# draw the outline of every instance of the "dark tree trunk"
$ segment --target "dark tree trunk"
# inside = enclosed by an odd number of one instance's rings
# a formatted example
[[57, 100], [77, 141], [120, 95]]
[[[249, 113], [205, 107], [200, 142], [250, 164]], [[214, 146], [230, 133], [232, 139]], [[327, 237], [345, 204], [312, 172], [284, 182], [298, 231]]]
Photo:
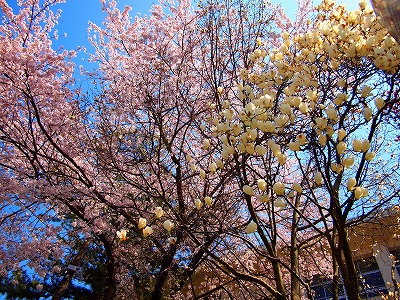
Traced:
[[[72, 279], [77, 270], [77, 269], [73, 268], [69, 268], [71, 269], [68, 269], [66, 274], [63, 278], [58, 288], [51, 298], [54, 300], [60, 300], [63, 296], [67, 290]], [[78, 253], [70, 263], [70, 265], [74, 267], [78, 267], [86, 254], [87, 250], [90, 245], [91, 241], [90, 240], [86, 240], [80, 247]]]

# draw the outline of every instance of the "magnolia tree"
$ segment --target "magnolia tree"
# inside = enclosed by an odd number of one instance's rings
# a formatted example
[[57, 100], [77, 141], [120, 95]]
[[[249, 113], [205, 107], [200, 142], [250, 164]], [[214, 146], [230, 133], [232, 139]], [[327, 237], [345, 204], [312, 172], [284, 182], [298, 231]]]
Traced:
[[[247, 233], [254, 233], [254, 239], [245, 239], [252, 251], [277, 259], [272, 261], [275, 279], [279, 277], [277, 269], [286, 267], [285, 262], [276, 254], [287, 247], [290, 254], [291, 287], [292, 297], [300, 297], [299, 288], [304, 282], [304, 273], [300, 273], [297, 256], [304, 260], [302, 247], [310, 243], [325, 242], [323, 248], [313, 247], [304, 250], [313, 252], [314, 257], [329, 255], [333, 293], [338, 298], [340, 277], [350, 299], [360, 299], [359, 285], [348, 235], [352, 226], [376, 217], [378, 213], [398, 203], [399, 190], [395, 183], [398, 175], [398, 157], [389, 143], [396, 137], [396, 133], [386, 122], [398, 102], [398, 71], [400, 48], [376, 20], [372, 10], [365, 2], [361, 2], [357, 11], [347, 12], [344, 7], [327, 0], [317, 7], [315, 19], [306, 32], [284, 32], [282, 45], [265, 56], [262, 41], [250, 57], [254, 61], [254, 65], [241, 71], [241, 80], [237, 87], [237, 97], [242, 100], [241, 105], [231, 104], [222, 112], [213, 131], [218, 137], [214, 143], [220, 147], [222, 156], [236, 166], [238, 184], [242, 186], [243, 211], [248, 217]], [[276, 281], [277, 292], [284, 294], [284, 288]], [[248, 269], [251, 274], [259, 271]]]
[[180, 297], [193, 298], [211, 297], [295, 299], [312, 298], [310, 283], [315, 273], [331, 278], [336, 298], [341, 277], [350, 299], [359, 299], [359, 289], [347, 233], [352, 226], [367, 219], [398, 201], [396, 156], [386, 144], [397, 133], [387, 124], [397, 102], [399, 46], [376, 21], [371, 9], [362, 2], [358, 11], [350, 12], [326, 0], [314, 12], [307, 1], [301, 2], [296, 21], [291, 23], [280, 8], [264, 2], [227, 1], [201, 1], [195, 11], [189, 1], [165, 2], [153, 6], [149, 16], [132, 18], [129, 7], [119, 10], [115, 1], [101, 1], [107, 18], [102, 26], [90, 24], [89, 39], [95, 50], [89, 57], [97, 67], [91, 75], [100, 91], [90, 98], [74, 87], [72, 57], [76, 53], [52, 49], [58, 15], [50, 6], [63, 1], [20, 1], [20, 12], [14, 13], [5, 1], [0, 1], [3, 18], [0, 49], [1, 153], [1, 277], [12, 277], [16, 286], [23, 270], [34, 270], [37, 292], [51, 288], [50, 278], [58, 277], [52, 298], [58, 299], [67, 294], [72, 277], [83, 278], [85, 273], [75, 273], [78, 265], [88, 268], [98, 258], [104, 299], [122, 298], [155, 299]]

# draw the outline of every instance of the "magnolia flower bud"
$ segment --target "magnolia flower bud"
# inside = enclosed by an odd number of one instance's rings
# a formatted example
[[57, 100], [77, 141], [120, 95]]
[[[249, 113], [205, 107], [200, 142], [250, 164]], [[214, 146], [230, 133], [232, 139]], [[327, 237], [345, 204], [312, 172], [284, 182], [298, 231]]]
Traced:
[[364, 193], [362, 188], [358, 186], [356, 188], [355, 186], [354, 193], [355, 199], [357, 200], [363, 197]]
[[246, 233], [249, 234], [254, 233], [257, 229], [257, 224], [253, 221], [252, 221], [247, 225], [246, 229]]
[[347, 182], [347, 187], [348, 191], [352, 191], [353, 190], [357, 183], [356, 179], [353, 177], [351, 178], [349, 178]]
[[248, 185], [244, 185], [243, 188], [243, 192], [248, 195], [252, 196], [254, 195], [254, 191], [253, 188]]
[[287, 204], [285, 200], [286, 199], [284, 199], [281, 197], [279, 197], [279, 199], [278, 197], [276, 201], [275, 199], [274, 205], [275, 207], [280, 208], [285, 208]]
[[309, 108], [307, 103], [301, 102], [299, 105], [299, 109], [301, 113], [306, 114], [309, 112]]
[[273, 185], [273, 189], [274, 191], [277, 195], [284, 195], [285, 193], [285, 185], [281, 182], [277, 182]]
[[370, 147], [370, 143], [369, 140], [365, 139], [364, 141], [363, 139], [362, 145], [362, 149], [361, 147], [362, 152], [366, 152], [368, 151]]
[[350, 168], [354, 163], [354, 158], [353, 156], [349, 156], [349, 157], [343, 160], [342, 165], [346, 168]]
[[216, 163], [210, 163], [209, 168], [210, 173], [213, 174], [216, 172], [217, 168], [217, 167]]
[[301, 144], [299, 145], [304, 145], [308, 142], [305, 134], [298, 134], [296, 138], [296, 140]]
[[282, 165], [284, 165], [286, 162], [286, 155], [285, 155], [280, 152], [276, 154], [276, 156], [279, 164]]
[[203, 146], [204, 150], [208, 150], [210, 146], [210, 142], [209, 139], [204, 139], [203, 142]]
[[224, 88], [219, 86], [217, 89], [217, 93], [220, 94], [222, 94], [224, 92]]
[[204, 199], [207, 206], [208, 205], [210, 208], [212, 205], [212, 198], [208, 196], [207, 195]]
[[205, 180], [206, 175], [205, 171], [202, 169], [199, 171], [199, 173], [203, 180], [204, 178]]
[[161, 218], [163, 216], [164, 212], [162, 208], [163, 207], [157, 207], [156, 206], [155, 211], [156, 218]]
[[257, 184], [258, 188], [262, 191], [265, 191], [266, 189], [266, 185], [267, 187], [266, 181], [263, 179], [259, 179], [257, 180]]
[[186, 159], [189, 163], [192, 159], [192, 158], [188, 153], [186, 156]]
[[342, 154], [347, 147], [347, 144], [344, 142], [342, 141], [338, 143], [336, 148], [337, 150], [337, 152], [339, 155]]
[[138, 229], [142, 229], [142, 228], [146, 227], [147, 221], [145, 218], [139, 218], [138, 225]]
[[171, 232], [172, 231], [174, 227], [174, 223], [169, 220], [167, 220], [163, 223], [163, 227], [169, 232]]
[[117, 237], [122, 241], [126, 240], [127, 239], [126, 234], [127, 236], [127, 231], [126, 229], [122, 229], [122, 230], [116, 232]]
[[195, 201], [195, 205], [198, 210], [200, 210], [203, 205], [202, 201], [201, 200], [197, 198]]
[[290, 142], [288, 146], [289, 146], [289, 149], [293, 151], [300, 151], [300, 143], [296, 141], [294, 142]]
[[259, 196], [258, 198], [260, 202], [265, 203], [269, 203], [270, 201], [269, 195], [259, 195]]
[[315, 177], [315, 181], [317, 185], [321, 185], [322, 184], [322, 180], [323, 178], [321, 172], [316, 172]]
[[219, 169], [223, 169], [224, 168], [224, 164], [222, 160], [218, 159], [216, 162], [216, 164]]
[[145, 238], [153, 233], [153, 229], [150, 227], [148, 226], [144, 228], [143, 231], [143, 235]]
[[195, 172], [197, 168], [195, 164], [190, 164], [190, 167], [193, 172]]
[[326, 145], [327, 139], [326, 135], [324, 134], [320, 134], [318, 137], [319, 142], [322, 147], [324, 147]]
[[370, 161], [374, 159], [376, 155], [375, 152], [367, 152], [365, 156], [365, 159], [368, 161]]
[[338, 131], [338, 141], [342, 141], [345, 137], [347, 133], [346, 132], [343, 128], [340, 128]]
[[385, 103], [384, 99], [383, 99], [380, 97], [376, 97], [374, 101], [375, 104], [378, 110], [380, 110], [384, 107]]
[[324, 130], [327, 126], [327, 119], [325, 118], [316, 118], [315, 121], [317, 126], [320, 130]]
[[357, 152], [361, 152], [362, 150], [362, 144], [361, 140], [356, 139], [354, 140], [353, 141], [353, 150]]
[[336, 110], [333, 106], [329, 106], [325, 111], [329, 119], [330, 119], [334, 122], [336, 122], [338, 119], [338, 114]]
[[264, 124], [264, 132], [271, 133], [275, 131], [275, 124], [271, 121], [266, 121]]
[[364, 106], [364, 110], [363, 112], [364, 118], [368, 121], [370, 121], [372, 117], [372, 108], [371, 108], [367, 106], [365, 108]]
[[297, 193], [301, 194], [303, 190], [302, 189], [301, 185], [297, 183], [295, 183], [292, 185], [292, 189], [296, 191]]
[[266, 154], [267, 150], [265, 146], [260, 145], [256, 145], [258, 146], [255, 146], [255, 151], [256, 151], [258, 155], [262, 156]]

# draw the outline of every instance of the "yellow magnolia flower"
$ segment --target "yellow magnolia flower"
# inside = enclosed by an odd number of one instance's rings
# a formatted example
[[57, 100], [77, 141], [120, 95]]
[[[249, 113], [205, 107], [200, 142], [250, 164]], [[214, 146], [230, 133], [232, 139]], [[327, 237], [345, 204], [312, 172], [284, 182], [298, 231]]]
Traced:
[[164, 212], [162, 208], [163, 207], [157, 207], [156, 206], [155, 211], [156, 218], [161, 218], [163, 216]]
[[203, 205], [202, 201], [198, 198], [195, 200], [195, 205], [198, 210], [200, 210]]
[[346, 149], [347, 148], [347, 144], [344, 142], [342, 141], [338, 143], [336, 148], [337, 150], [337, 152], [339, 155], [343, 153]]
[[353, 150], [357, 152], [361, 152], [362, 150], [363, 144], [361, 140], [357, 139], [356, 139], [352, 141], [353, 145]]
[[363, 139], [361, 150], [363, 151], [361, 152], [366, 152], [368, 151], [370, 147], [370, 143], [369, 140], [365, 139], [364, 141]]
[[120, 241], [128, 240], [127, 239], [127, 231], [126, 229], [122, 229], [122, 230], [116, 232], [117, 237], [121, 240]]
[[319, 142], [322, 147], [324, 147], [326, 144], [327, 138], [325, 134], [320, 134], [318, 137]]
[[342, 128], [338, 130], [338, 141], [342, 141], [345, 137], [347, 133], [346, 132], [343, 128]]
[[384, 107], [385, 103], [384, 99], [383, 99], [380, 97], [376, 97], [374, 100], [374, 102], [378, 110], [380, 110]]
[[352, 191], [353, 190], [357, 183], [356, 179], [353, 177], [351, 178], [349, 178], [347, 182], [347, 187], [348, 191]]
[[244, 185], [243, 188], [243, 192], [248, 195], [252, 196], [254, 195], [254, 191], [253, 188], [248, 185]]
[[203, 180], [204, 178], [205, 180], [206, 175], [205, 171], [202, 169], [199, 171], [199, 173]]
[[370, 121], [372, 117], [372, 108], [371, 108], [367, 106], [365, 107], [364, 108], [363, 112], [364, 118], [368, 121]]
[[284, 195], [285, 193], [285, 185], [281, 182], [277, 182], [273, 185], [273, 189], [274, 191], [277, 195]]
[[286, 159], [287, 159], [286, 155], [285, 155], [280, 152], [276, 154], [276, 156], [278, 160], [278, 162], [280, 165], [284, 165], [286, 163]]
[[267, 150], [265, 146], [260, 145], [256, 145], [258, 146], [255, 146], [255, 151], [256, 151], [258, 155], [262, 156], [266, 154]]
[[274, 206], [278, 208], [285, 208], [287, 204], [285, 200], [286, 199], [284, 199], [281, 197], [280, 197], [276, 199], [274, 203]]
[[171, 232], [172, 231], [174, 227], [174, 223], [169, 220], [167, 220], [163, 223], [163, 227], [169, 232]]
[[216, 172], [217, 168], [217, 167], [216, 163], [210, 163], [209, 168], [210, 173], [213, 174]]
[[269, 195], [259, 195], [259, 198], [258, 198], [260, 202], [265, 203], [269, 203], [270, 201]]
[[297, 193], [301, 194], [303, 190], [302, 189], [301, 185], [299, 183], [295, 183], [292, 185], [292, 189], [296, 191]]
[[147, 226], [143, 229], [143, 235], [145, 238], [153, 233], [153, 229], [151, 227]]
[[315, 177], [315, 181], [317, 185], [321, 185], [322, 184], [322, 180], [323, 178], [321, 172], [316, 172]]
[[257, 184], [258, 188], [262, 191], [265, 191], [266, 189], [266, 185], [267, 187], [266, 181], [263, 179], [259, 179], [257, 180]]
[[212, 205], [212, 198], [208, 196], [207, 195], [204, 199], [207, 206], [208, 205], [210, 208]]
[[353, 156], [349, 156], [349, 157], [343, 160], [342, 165], [347, 168], [350, 168], [354, 163], [354, 158]]
[[300, 143], [297, 141], [293, 141], [295, 142], [290, 142], [289, 145], [288, 144], [290, 150], [295, 151], [300, 151]]
[[365, 156], [365, 159], [368, 161], [370, 161], [374, 159], [376, 155], [375, 152], [367, 152]]
[[203, 148], [206, 150], [208, 150], [210, 146], [210, 140], [208, 139], [204, 139], [203, 142]]
[[247, 225], [246, 229], [246, 233], [249, 234], [254, 233], [257, 229], [257, 224], [253, 221], [252, 221]]
[[299, 145], [304, 145], [308, 143], [306, 142], [308, 142], [305, 134], [298, 134], [296, 138], [296, 140], [301, 144]]
[[146, 227], [147, 221], [145, 218], [139, 218], [138, 225], [138, 229], [144, 229], [142, 228]]

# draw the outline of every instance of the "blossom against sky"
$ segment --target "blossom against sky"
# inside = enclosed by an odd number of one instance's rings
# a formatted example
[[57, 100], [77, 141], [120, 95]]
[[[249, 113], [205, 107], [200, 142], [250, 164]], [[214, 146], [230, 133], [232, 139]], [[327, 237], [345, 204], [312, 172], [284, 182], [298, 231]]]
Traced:
[[[79, 46], [87, 44], [87, 29], [89, 21], [99, 24], [103, 21], [105, 15], [102, 11], [100, 0], [67, 0], [65, 4], [59, 5], [59, 9], [61, 9], [62, 13], [59, 25], [59, 31], [61, 35], [65, 32], [68, 35], [66, 39], [63, 38], [59, 41], [68, 49], [75, 49]], [[158, 1], [138, 0], [119, 0], [118, 5], [122, 8], [126, 5], [132, 6], [132, 13], [147, 14], [153, 3]], [[295, 14], [297, 6], [297, 0], [288, 0], [284, 1], [280, 0], [272, 0], [274, 4], [280, 3], [290, 18], [293, 18]], [[348, 9], [352, 10], [358, 8], [358, 1], [350, 0], [342, 0], [337, 3], [344, 3]], [[314, 1], [315, 5], [321, 2], [319, 1]]]
[[[60, 39], [55, 45], [62, 45], [69, 50], [74, 50], [81, 46], [88, 46], [87, 35], [88, 21], [98, 24], [101, 24], [104, 20], [105, 15], [102, 10], [102, 6], [100, 0], [66, 0], [66, 3], [56, 6], [56, 9], [62, 9], [62, 14], [57, 27], [60, 35]], [[157, 3], [157, 1], [141, 0], [118, 0], [118, 5], [121, 9], [125, 6], [128, 5], [132, 7], [132, 15], [140, 13], [140, 14], [144, 15], [148, 13], [153, 3]], [[272, 0], [272, 3], [276, 4], [280, 3], [289, 17], [294, 18], [297, 6], [297, 0]], [[358, 1], [350, 0], [342, 0], [337, 3], [344, 3], [349, 10], [355, 10], [358, 6]], [[16, 0], [8, 0], [7, 2], [16, 10]], [[318, 0], [319, 1], [313, 1], [315, 5], [320, 3], [322, 1]], [[62, 37], [65, 32], [66, 37]]]

